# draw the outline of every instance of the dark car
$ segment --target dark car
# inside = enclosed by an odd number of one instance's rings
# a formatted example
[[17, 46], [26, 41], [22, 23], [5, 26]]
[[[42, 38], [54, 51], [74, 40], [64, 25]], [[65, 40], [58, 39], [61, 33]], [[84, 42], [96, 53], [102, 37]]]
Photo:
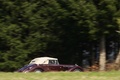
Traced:
[[57, 58], [45, 57], [39, 57], [41, 58], [36, 58], [32, 60], [29, 64], [18, 70], [16, 71], [19, 72], [26, 72], [24, 73], [29, 72], [42, 72], [57, 71], [70, 71], [71, 72], [76, 71], [83, 72], [84, 71], [83, 68], [79, 67], [81, 66], [75, 65], [63, 65], [59, 64], [58, 59]]

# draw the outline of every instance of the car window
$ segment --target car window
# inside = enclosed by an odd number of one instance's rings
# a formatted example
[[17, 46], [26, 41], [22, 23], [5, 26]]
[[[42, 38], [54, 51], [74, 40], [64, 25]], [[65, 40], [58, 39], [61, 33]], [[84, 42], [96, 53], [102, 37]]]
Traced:
[[59, 64], [58, 61], [59, 60], [49, 60], [49, 64]]

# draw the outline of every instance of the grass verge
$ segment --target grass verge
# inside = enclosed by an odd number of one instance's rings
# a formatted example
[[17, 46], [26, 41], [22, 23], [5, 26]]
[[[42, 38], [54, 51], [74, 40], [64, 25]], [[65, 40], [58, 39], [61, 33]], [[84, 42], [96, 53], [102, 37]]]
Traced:
[[0, 72], [0, 80], [120, 80], [120, 71], [113, 71], [109, 72], [51, 72], [37, 73], [13, 73], [7, 72], [9, 73]]

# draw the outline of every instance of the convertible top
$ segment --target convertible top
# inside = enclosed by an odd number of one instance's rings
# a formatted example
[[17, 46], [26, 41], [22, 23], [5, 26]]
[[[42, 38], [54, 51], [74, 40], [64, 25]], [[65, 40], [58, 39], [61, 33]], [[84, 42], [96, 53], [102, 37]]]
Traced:
[[47, 57], [37, 57], [39, 58], [35, 58], [32, 60], [31, 61], [29, 64], [48, 64], [47, 61], [50, 60], [59, 60], [57, 58]]

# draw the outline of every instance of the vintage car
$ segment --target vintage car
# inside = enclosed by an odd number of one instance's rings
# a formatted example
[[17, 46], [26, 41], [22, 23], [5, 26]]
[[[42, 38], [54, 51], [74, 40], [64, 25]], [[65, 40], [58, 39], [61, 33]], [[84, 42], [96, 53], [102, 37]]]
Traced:
[[76, 71], [83, 72], [84, 71], [83, 68], [79, 67], [81, 66], [75, 65], [63, 65], [59, 64], [58, 59], [57, 58], [45, 57], [38, 57], [40, 58], [36, 58], [32, 60], [31, 61], [29, 64], [18, 70], [16, 71], [19, 72], [25, 72], [23, 73], [30, 72], [42, 72], [57, 71], [68, 71], [72, 72]]

